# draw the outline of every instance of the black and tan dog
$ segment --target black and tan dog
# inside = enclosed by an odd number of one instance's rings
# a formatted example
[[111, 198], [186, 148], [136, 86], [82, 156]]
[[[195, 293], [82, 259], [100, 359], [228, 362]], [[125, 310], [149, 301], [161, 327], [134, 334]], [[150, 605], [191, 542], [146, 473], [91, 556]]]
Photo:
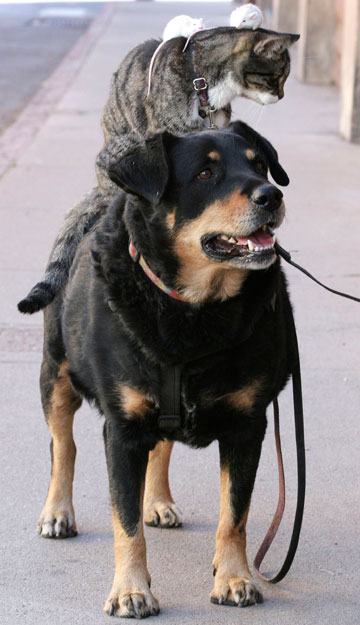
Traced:
[[[83, 397], [93, 401], [105, 418], [104, 435], [113, 515], [116, 567], [114, 583], [104, 609], [111, 615], [141, 618], [158, 613], [159, 606], [150, 589], [150, 577], [147, 569], [143, 522], [167, 527], [181, 524], [181, 516], [171, 496], [168, 480], [168, 466], [173, 440], [203, 448], [215, 439], [219, 441], [221, 472], [221, 507], [214, 560], [215, 582], [211, 602], [245, 607], [263, 600], [249, 573], [246, 555], [246, 521], [266, 424], [266, 407], [285, 385], [291, 368], [292, 350], [289, 323], [290, 306], [284, 278], [274, 248], [273, 229], [279, 227], [285, 214], [281, 193], [267, 178], [269, 168], [274, 181], [285, 186], [289, 181], [271, 144], [243, 123], [235, 122], [225, 131], [208, 131], [178, 137], [162, 132], [126, 154], [110, 171], [111, 179], [124, 188], [94, 231], [86, 236], [76, 255], [66, 292], [58, 296], [45, 312], [45, 339], [41, 381], [43, 407], [52, 436], [52, 474], [47, 500], [37, 525], [40, 535], [50, 538], [74, 536], [76, 532], [72, 496], [75, 450], [72, 432], [73, 417]], [[182, 362], [181, 386], [173, 391], [180, 394], [181, 416], [174, 426], [159, 419], [164, 369], [174, 367]]]

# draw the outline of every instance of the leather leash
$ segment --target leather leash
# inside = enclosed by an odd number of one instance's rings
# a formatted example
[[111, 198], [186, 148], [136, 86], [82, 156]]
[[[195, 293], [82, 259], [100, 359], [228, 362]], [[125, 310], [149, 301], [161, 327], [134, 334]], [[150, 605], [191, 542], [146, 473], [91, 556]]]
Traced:
[[275, 584], [283, 579], [291, 567], [298, 545], [302, 522], [305, 498], [306, 474], [304, 428], [300, 362], [295, 324], [291, 307], [289, 301], [287, 303], [294, 349], [294, 358], [292, 372], [292, 379], [297, 458], [297, 503], [293, 528], [288, 551], [283, 564], [278, 573], [271, 577], [266, 576], [260, 572], [260, 566], [275, 537], [281, 521], [285, 506], [285, 482], [280, 437], [278, 400], [274, 399], [274, 425], [278, 464], [279, 482], [279, 496], [277, 508], [271, 525], [259, 549], [254, 561], [255, 570], [262, 579]]
[[317, 279], [309, 272], [298, 264], [293, 261], [291, 257], [290, 253], [283, 248], [277, 243], [275, 243], [275, 249], [278, 255], [280, 256], [287, 262], [302, 272], [316, 283], [321, 286], [325, 289], [332, 293], [352, 300], [360, 303], [360, 299], [352, 295], [342, 292], [338, 291], [327, 286], [322, 283]]
[[[289, 316], [291, 323], [291, 329], [295, 349], [292, 376], [294, 411], [297, 454], [297, 465], [298, 485], [297, 504], [293, 529], [289, 549], [283, 564], [279, 572], [270, 578], [260, 572], [260, 566], [275, 537], [282, 519], [285, 506], [285, 481], [280, 439], [279, 420], [279, 412], [277, 399], [273, 402], [274, 408], [274, 425], [278, 464], [279, 484], [279, 495], [277, 508], [269, 529], [259, 549], [254, 561], [254, 567], [261, 578], [272, 583], [277, 583], [287, 574], [295, 555], [299, 539], [303, 515], [305, 496], [306, 476], [304, 430], [300, 364], [296, 328], [291, 307], [288, 303], [289, 309]], [[319, 285], [334, 294], [360, 303], [359, 298], [349, 294], [335, 290], [323, 284], [305, 269], [293, 261], [289, 252], [276, 243], [275, 247], [277, 254]]]

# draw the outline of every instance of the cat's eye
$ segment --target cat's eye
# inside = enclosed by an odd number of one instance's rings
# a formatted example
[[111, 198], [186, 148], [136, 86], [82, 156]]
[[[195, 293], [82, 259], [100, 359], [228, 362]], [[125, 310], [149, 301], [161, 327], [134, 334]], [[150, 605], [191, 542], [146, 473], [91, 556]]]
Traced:
[[209, 168], [202, 170], [197, 176], [197, 178], [202, 180], [206, 180], [212, 177], [212, 172]]

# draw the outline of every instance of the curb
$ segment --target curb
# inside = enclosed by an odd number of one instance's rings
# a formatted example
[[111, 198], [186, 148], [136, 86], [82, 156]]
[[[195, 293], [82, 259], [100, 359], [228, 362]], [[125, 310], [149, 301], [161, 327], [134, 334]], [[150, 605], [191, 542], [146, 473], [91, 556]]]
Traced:
[[115, 11], [115, 6], [107, 4], [93, 21], [89, 28], [79, 39], [67, 54], [50, 77], [36, 93], [14, 123], [11, 124], [0, 138], [0, 178], [2, 178], [9, 168], [15, 165], [17, 160], [27, 148], [64, 93], [67, 87], [71, 84], [87, 57], [96, 41], [104, 31]]

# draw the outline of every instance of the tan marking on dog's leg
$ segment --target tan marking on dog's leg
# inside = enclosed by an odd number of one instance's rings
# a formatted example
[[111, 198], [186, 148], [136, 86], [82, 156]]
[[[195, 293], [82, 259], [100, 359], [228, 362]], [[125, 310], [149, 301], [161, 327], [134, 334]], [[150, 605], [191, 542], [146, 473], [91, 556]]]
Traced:
[[213, 603], [244, 607], [262, 602], [262, 595], [257, 589], [253, 581], [249, 570], [246, 553], [246, 524], [249, 506], [245, 512], [238, 526], [234, 525], [231, 503], [231, 487], [229, 471], [225, 468], [221, 468], [221, 499], [220, 518], [216, 538], [216, 551], [213, 563], [215, 573], [215, 585], [210, 597]]
[[225, 396], [227, 401], [235, 408], [241, 410], [250, 412], [254, 404], [255, 398], [261, 386], [261, 381], [256, 379], [253, 383], [248, 385], [237, 391], [230, 393]]
[[111, 591], [103, 609], [111, 616], [142, 618], [159, 613], [159, 605], [157, 600], [150, 591], [150, 576], [147, 569], [146, 558], [146, 545], [143, 530], [142, 511], [135, 534], [131, 536], [127, 534], [122, 525], [117, 512], [113, 506], [114, 549], [116, 569]]
[[147, 411], [153, 406], [154, 402], [150, 396], [133, 387], [131, 387], [123, 383], [118, 383], [116, 390], [118, 394], [121, 407], [125, 414], [125, 417], [129, 419], [136, 418], [144, 418]]
[[175, 503], [172, 497], [169, 484], [168, 472], [171, 453], [173, 446], [173, 442], [166, 440], [158, 442], [153, 451], [150, 452], [149, 457], [146, 475], [144, 509], [145, 507], [145, 523], [150, 526], [165, 528], [181, 527], [183, 518], [181, 511]]
[[81, 399], [74, 391], [68, 375], [68, 364], [65, 360], [59, 368], [58, 377], [55, 383], [50, 401], [50, 408], [46, 418], [52, 437], [52, 467], [51, 478], [46, 502], [38, 521], [38, 533], [44, 538], [65, 538], [77, 535], [74, 511], [72, 501], [72, 488], [76, 450], [72, 430], [74, 414], [81, 404]]
[[262, 382], [261, 378], [244, 387], [236, 391], [219, 396], [216, 397], [211, 395], [210, 393], [206, 394], [201, 398], [204, 405], [214, 404], [216, 402], [225, 400], [227, 402], [235, 409], [250, 413], [254, 405], [257, 393], [261, 390]]

